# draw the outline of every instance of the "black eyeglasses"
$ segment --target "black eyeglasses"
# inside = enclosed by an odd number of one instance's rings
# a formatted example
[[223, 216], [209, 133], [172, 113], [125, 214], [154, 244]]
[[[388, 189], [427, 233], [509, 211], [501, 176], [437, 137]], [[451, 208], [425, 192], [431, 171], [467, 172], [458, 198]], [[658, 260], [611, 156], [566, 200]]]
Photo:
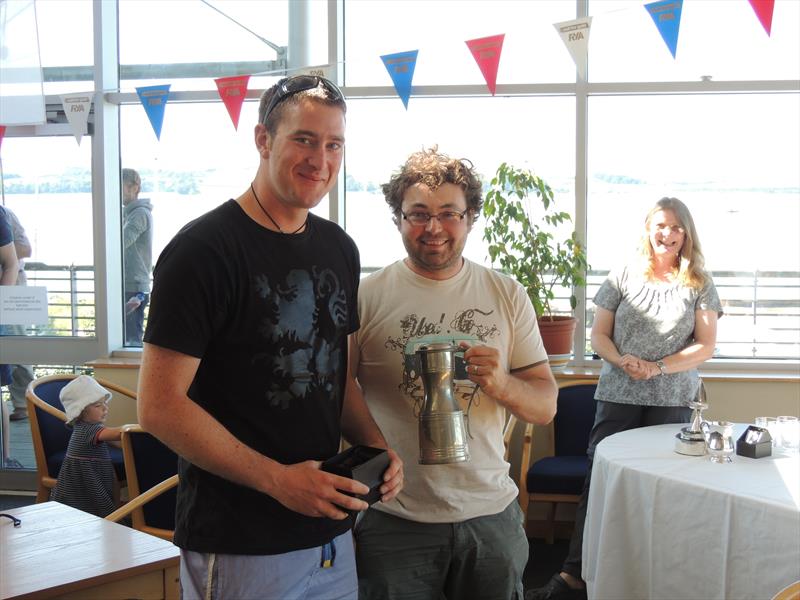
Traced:
[[426, 226], [434, 218], [438, 220], [441, 225], [452, 225], [462, 222], [469, 209], [460, 212], [456, 211], [444, 211], [437, 214], [431, 214], [423, 212], [412, 212], [407, 214], [402, 211], [400, 213], [404, 219], [414, 226]]
[[309, 75], [296, 75], [279, 81], [267, 107], [264, 114], [262, 124], [266, 125], [269, 116], [278, 104], [287, 98], [298, 93], [316, 88], [321, 84], [331, 95], [333, 101], [344, 101], [344, 97], [341, 91], [334, 83], [327, 79], [319, 76]]

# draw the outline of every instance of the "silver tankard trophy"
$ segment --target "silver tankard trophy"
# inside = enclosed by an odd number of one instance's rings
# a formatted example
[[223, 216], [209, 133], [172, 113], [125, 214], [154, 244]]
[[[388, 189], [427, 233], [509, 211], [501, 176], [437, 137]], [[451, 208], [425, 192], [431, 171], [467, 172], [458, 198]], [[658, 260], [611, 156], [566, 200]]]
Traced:
[[424, 390], [424, 401], [419, 416], [419, 430], [420, 464], [444, 464], [469, 461], [469, 454], [464, 414], [455, 398], [455, 353], [461, 350], [455, 345], [448, 343], [432, 343], [418, 347], [416, 353], [420, 374]]

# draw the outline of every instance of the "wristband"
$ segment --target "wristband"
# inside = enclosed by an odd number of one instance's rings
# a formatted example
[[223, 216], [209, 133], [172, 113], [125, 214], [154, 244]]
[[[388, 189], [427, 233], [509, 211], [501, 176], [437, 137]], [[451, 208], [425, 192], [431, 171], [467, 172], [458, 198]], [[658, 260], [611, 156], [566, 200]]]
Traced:
[[664, 362], [661, 360], [659, 360], [655, 363], [658, 368], [660, 372], [660, 375], [666, 375], [666, 368]]

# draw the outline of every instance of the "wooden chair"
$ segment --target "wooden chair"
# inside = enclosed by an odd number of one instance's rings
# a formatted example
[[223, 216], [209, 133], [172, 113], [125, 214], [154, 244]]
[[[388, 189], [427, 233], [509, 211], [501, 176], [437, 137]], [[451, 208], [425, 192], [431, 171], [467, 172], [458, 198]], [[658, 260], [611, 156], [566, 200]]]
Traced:
[[800, 581], [797, 581], [779, 591], [775, 596], [773, 596], [772, 600], [800, 600]]
[[[119, 519], [130, 514], [133, 528], [171, 541], [174, 533], [176, 494], [175, 483], [177, 483], [178, 459], [176, 454], [151, 434], [146, 432], [137, 424], [123, 425], [121, 438], [129, 498], [129, 502], [114, 513], [121, 512]], [[166, 484], [173, 481], [171, 485]]]
[[[30, 383], [26, 391], [26, 398], [32, 439], [37, 470], [37, 503], [49, 500], [51, 489], [55, 487], [71, 434], [70, 430], [65, 426], [66, 415], [58, 395], [64, 386], [79, 375], [73, 374], [58, 374], [38, 378]], [[125, 475], [122, 453], [120, 449], [110, 446], [110, 451], [118, 481], [124, 481]], [[98, 383], [110, 391], [136, 400], [135, 392], [105, 380], [97, 378]]]
[[[581, 497], [584, 482], [588, 469], [587, 447], [594, 420], [596, 403], [594, 399], [594, 394], [597, 384], [596, 380], [576, 380], [560, 382], [557, 404], [557, 413], [552, 424], [550, 455], [539, 459], [523, 473], [528, 502], [548, 502], [546, 542], [552, 544], [555, 536], [555, 513], [558, 503], [571, 503], [577, 505]], [[527, 516], [527, 504], [525, 510]]]
[[509, 415], [504, 432], [503, 441], [504, 439], [505, 457], [506, 461], [511, 462], [511, 444], [514, 433], [518, 428], [524, 425], [522, 433], [522, 437], [518, 468], [512, 471], [511, 475], [518, 487], [519, 492], [518, 497], [518, 501], [523, 512], [524, 518], [523, 524], [527, 524], [527, 513], [529, 502], [529, 497], [525, 483], [525, 475], [528, 471], [533, 437], [533, 424], [520, 421], [513, 415]]
[[[175, 474], [160, 482], [130, 500], [113, 512], [105, 517], [109, 521], [117, 522], [129, 516], [134, 521], [137, 512], [143, 512], [148, 503], [154, 502], [162, 499], [165, 494], [174, 496], [175, 489], [179, 481], [179, 475]], [[174, 524], [172, 530], [148, 527], [147, 526], [139, 527], [133, 526], [134, 528], [172, 542], [174, 531]], [[173, 522], [174, 520], [174, 503], [173, 505]]]

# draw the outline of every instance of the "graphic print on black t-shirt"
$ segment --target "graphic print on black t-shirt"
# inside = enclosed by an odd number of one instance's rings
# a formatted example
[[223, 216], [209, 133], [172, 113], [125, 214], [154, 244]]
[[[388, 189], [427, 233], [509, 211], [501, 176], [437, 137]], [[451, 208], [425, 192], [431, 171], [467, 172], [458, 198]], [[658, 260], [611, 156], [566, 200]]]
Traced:
[[283, 281], [276, 281], [268, 275], [255, 276], [255, 286], [260, 299], [267, 304], [267, 315], [262, 321], [258, 331], [265, 338], [267, 350], [255, 357], [254, 361], [267, 369], [268, 381], [266, 395], [271, 405], [286, 409], [295, 400], [316, 396], [323, 398], [335, 398], [336, 382], [341, 375], [336, 372], [342, 360], [343, 337], [346, 333], [348, 319], [346, 294], [334, 270], [313, 267], [311, 271], [292, 269]]

